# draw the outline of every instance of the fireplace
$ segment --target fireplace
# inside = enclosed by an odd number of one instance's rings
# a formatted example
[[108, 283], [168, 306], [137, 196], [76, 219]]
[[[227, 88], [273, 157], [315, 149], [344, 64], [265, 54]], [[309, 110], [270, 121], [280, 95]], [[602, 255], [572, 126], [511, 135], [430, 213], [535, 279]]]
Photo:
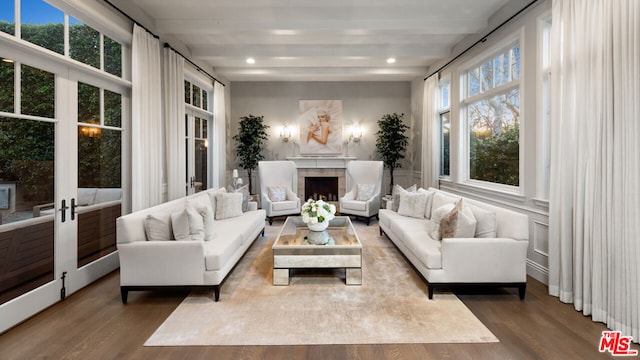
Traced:
[[339, 193], [338, 177], [305, 177], [304, 180], [305, 198], [304, 196], [305, 201], [310, 198], [317, 200], [321, 198], [326, 201], [334, 202], [338, 201], [338, 191]]

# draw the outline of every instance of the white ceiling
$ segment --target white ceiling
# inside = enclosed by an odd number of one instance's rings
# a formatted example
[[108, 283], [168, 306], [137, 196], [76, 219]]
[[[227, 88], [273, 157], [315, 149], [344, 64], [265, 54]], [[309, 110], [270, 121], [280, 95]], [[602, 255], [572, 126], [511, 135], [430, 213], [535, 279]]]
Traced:
[[[388, 81], [409, 80], [426, 75], [429, 66], [451, 56], [452, 47], [466, 36], [487, 28], [489, 17], [509, 0], [219, 0], [130, 0], [129, 5], [138, 6], [154, 23], [154, 29], [163, 40], [173, 44], [179, 41], [189, 49], [191, 58], [210, 64], [216, 73], [232, 81], [338, 81], [369, 80]], [[246, 64], [247, 57], [255, 58], [255, 65]], [[389, 56], [397, 59], [393, 65], [386, 62]]]

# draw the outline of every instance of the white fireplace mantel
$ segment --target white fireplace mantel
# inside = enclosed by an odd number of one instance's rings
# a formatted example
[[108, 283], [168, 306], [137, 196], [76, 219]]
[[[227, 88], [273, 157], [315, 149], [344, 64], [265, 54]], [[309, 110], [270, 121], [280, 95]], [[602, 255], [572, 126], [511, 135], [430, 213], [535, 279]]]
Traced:
[[348, 162], [357, 159], [356, 157], [344, 157], [338, 156], [334, 157], [322, 156], [302, 156], [300, 157], [287, 157], [287, 160], [294, 161], [297, 169], [312, 168], [339, 169], [346, 169]]

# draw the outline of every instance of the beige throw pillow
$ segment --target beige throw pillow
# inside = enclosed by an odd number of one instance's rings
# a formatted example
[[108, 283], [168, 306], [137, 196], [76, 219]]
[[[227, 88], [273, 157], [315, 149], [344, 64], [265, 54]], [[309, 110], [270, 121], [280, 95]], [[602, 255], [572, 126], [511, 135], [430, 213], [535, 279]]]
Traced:
[[407, 216], [417, 218], [424, 218], [426, 204], [428, 199], [427, 194], [421, 193], [402, 192], [400, 195], [400, 202], [399, 207], [397, 211], [399, 215]]
[[367, 201], [373, 197], [376, 185], [374, 184], [357, 184], [356, 188], [357, 190], [356, 200], [359, 201]]
[[216, 193], [216, 207], [215, 216], [216, 220], [220, 220], [233, 217], [242, 216], [242, 194], [238, 193]]
[[287, 200], [287, 190], [286, 186], [282, 185], [276, 185], [274, 186], [267, 186], [269, 198], [272, 202], [279, 202]]
[[173, 234], [171, 222], [170, 214], [164, 214], [160, 215], [148, 214], [145, 219], [144, 224], [146, 236], [148, 241], [164, 241], [173, 240]]
[[179, 241], [188, 241], [192, 240], [197, 241], [203, 241], [205, 238], [205, 232], [203, 218], [200, 213], [193, 208], [189, 206], [180, 210], [174, 211], [171, 215], [171, 222], [175, 239]]
[[411, 186], [406, 189], [404, 189], [399, 185], [397, 184], [393, 186], [392, 193], [392, 206], [391, 210], [395, 212], [397, 212], [400, 204], [400, 194], [403, 192], [416, 192], [417, 190], [416, 184], [415, 184]]
[[[461, 199], [455, 204], [446, 204], [436, 210], [432, 216], [432, 221], [439, 225], [430, 234], [433, 239], [440, 240], [444, 238], [470, 238], [474, 237], [476, 225], [476, 221], [470, 208], [468, 207], [464, 207]], [[450, 209], [448, 213], [446, 209]]]

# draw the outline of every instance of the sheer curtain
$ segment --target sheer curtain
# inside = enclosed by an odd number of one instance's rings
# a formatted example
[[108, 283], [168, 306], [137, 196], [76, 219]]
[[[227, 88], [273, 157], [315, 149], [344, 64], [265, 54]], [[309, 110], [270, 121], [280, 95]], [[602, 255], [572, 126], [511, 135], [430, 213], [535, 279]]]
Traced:
[[162, 123], [161, 117], [162, 113], [160, 46], [159, 40], [155, 38], [140, 26], [134, 25], [132, 48], [132, 128], [131, 132], [132, 146], [132, 211], [143, 209], [160, 203], [162, 199], [162, 166], [163, 158]]
[[184, 58], [173, 50], [169, 48], [164, 48], [163, 80], [164, 84], [164, 117], [166, 166], [167, 196], [168, 201], [185, 196], [186, 192], [186, 160], [185, 137], [185, 125], [184, 64]]
[[640, 119], [640, 0], [555, 0], [552, 11], [552, 97], [551, 180], [549, 218], [549, 293], [568, 303], [573, 303], [577, 310], [638, 341], [640, 318], [640, 239]]
[[214, 142], [215, 146], [213, 160], [214, 158], [213, 171], [214, 187], [220, 187], [225, 185], [226, 167], [226, 140], [227, 136], [226, 131], [226, 109], [225, 86], [218, 82], [214, 82]]
[[439, 171], [438, 167], [439, 163], [439, 127], [439, 123], [437, 115], [437, 104], [438, 74], [434, 74], [427, 79], [424, 84], [423, 103], [423, 116], [422, 137], [424, 140], [422, 143], [422, 174], [423, 188], [433, 187], [438, 188]]

